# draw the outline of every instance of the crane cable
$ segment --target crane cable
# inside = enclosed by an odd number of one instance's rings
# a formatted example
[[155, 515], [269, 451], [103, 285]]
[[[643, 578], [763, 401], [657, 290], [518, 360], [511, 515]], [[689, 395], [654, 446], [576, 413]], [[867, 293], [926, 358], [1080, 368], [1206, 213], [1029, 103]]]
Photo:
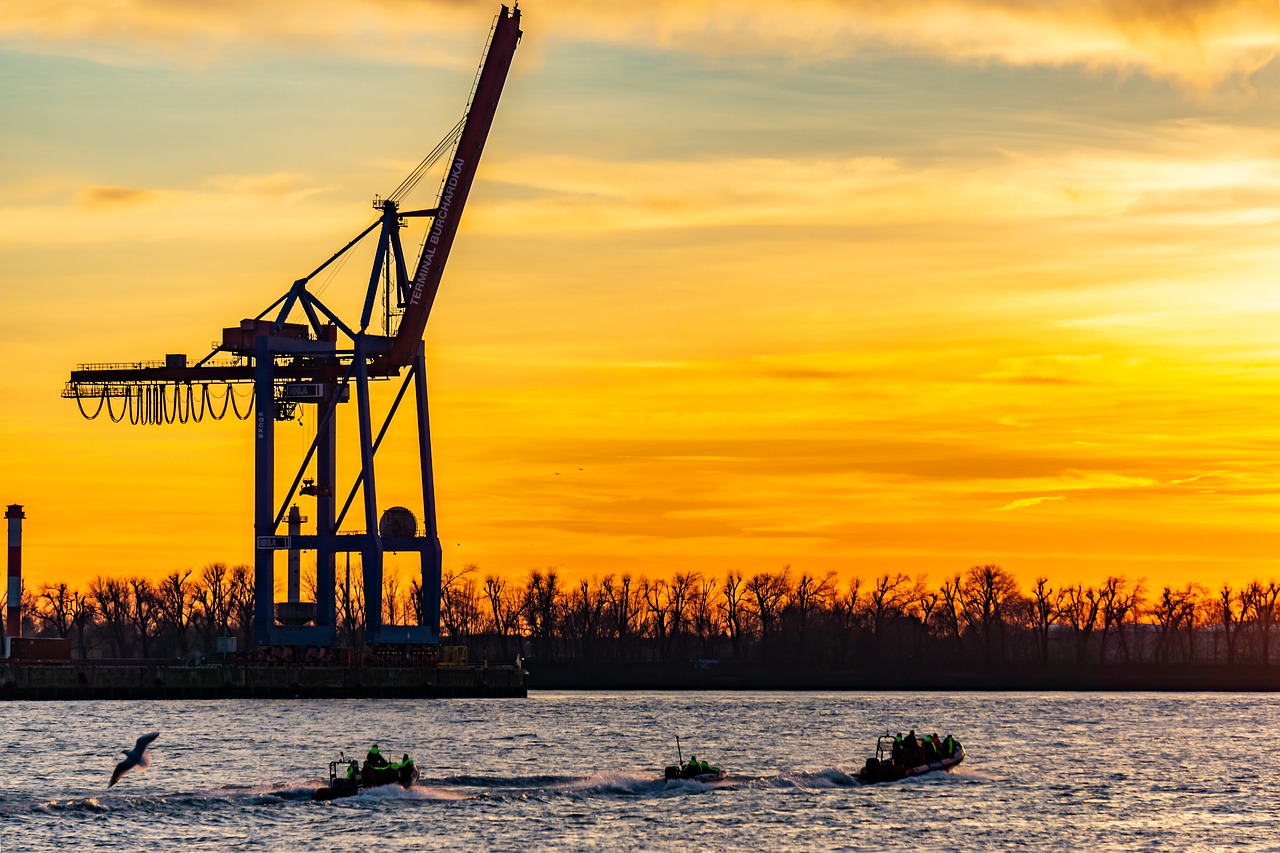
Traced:
[[466, 121], [465, 114], [449, 132], [387, 198], [398, 204], [407, 194], [413, 190], [424, 175], [443, 155], [455, 145], [460, 137]]
[[[132, 425], [150, 425], [200, 423], [207, 415], [215, 421], [222, 420], [230, 408], [238, 420], [247, 420], [252, 415], [257, 390], [251, 388], [245, 412], [241, 412], [233, 386], [227, 383], [220, 412], [216, 410], [216, 401], [208, 383], [199, 384], [199, 393], [191, 383], [185, 384], [185, 400], [182, 384], [175, 383], [171, 400], [164, 384], [123, 386], [123, 408], [117, 413], [112, 402], [114, 395], [108, 385], [102, 385], [98, 394], [85, 395], [78, 383], [74, 387], [74, 397], [81, 415], [87, 420], [95, 420], [105, 407], [112, 423], [119, 423], [127, 417]], [[97, 398], [97, 405], [91, 412], [87, 410], [83, 400]]]
[[83, 405], [79, 385], [75, 385], [75, 398], [80, 412], [86, 420], [94, 420], [100, 413], [107, 398], [106, 391], [106, 386], [103, 386], [102, 393], [99, 397], [98, 406], [91, 415], [86, 412]]

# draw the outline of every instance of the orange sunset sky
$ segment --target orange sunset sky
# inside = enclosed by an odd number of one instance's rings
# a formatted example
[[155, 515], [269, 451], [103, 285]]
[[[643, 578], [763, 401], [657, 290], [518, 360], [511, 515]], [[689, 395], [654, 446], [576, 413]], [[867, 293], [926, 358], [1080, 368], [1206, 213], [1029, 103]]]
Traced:
[[[753, 0], [656, 0], [644, 3], [532, 0], [522, 5], [524, 34], [426, 336], [445, 567], [515, 574], [553, 566], [566, 575], [777, 570], [926, 574], [934, 582], [976, 563], [999, 563], [1022, 579], [1093, 583], [1117, 573], [1155, 585], [1280, 577], [1280, 9], [1265, 0]], [[252, 558], [252, 434], [245, 421], [150, 427], [85, 420], [59, 392], [76, 364], [204, 355], [223, 328], [260, 311], [372, 220], [371, 197], [388, 194], [460, 117], [497, 2], [362, 0], [44, 2], [9, 0], [0, 22], [0, 502], [26, 505], [26, 583], [83, 582], [99, 573], [151, 575]], [[407, 429], [379, 457], [380, 501], [418, 506]], [[353, 311], [368, 273], [360, 254], [320, 294]], [[303, 452], [315, 423], [280, 424], [282, 460]], [[414, 201], [430, 207], [439, 179], [429, 179]], [[416, 255], [421, 228], [403, 234]]]

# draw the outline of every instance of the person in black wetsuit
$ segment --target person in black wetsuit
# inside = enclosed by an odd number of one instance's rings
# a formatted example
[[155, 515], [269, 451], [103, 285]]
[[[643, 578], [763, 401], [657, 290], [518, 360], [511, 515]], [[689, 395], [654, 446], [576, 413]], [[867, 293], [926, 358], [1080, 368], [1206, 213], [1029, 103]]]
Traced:
[[370, 749], [367, 756], [367, 761], [371, 767], [381, 767], [386, 765], [387, 761], [381, 754], [378, 746], [375, 742]]
[[911, 729], [905, 739], [904, 746], [906, 753], [908, 766], [915, 766], [920, 762], [921, 756], [921, 750], [919, 742], [915, 734], [914, 729]]
[[907, 756], [903, 735], [899, 732], [894, 738], [891, 753], [893, 763], [897, 765], [905, 765]]
[[391, 765], [397, 770], [399, 782], [402, 786], [406, 786], [412, 781], [414, 769], [414, 763], [407, 753], [403, 755], [401, 762]]

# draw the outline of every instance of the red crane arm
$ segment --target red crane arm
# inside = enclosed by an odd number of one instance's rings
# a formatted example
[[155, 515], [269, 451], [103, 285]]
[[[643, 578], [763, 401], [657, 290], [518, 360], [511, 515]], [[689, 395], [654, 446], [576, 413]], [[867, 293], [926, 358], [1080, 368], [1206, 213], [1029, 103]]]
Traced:
[[457, 148], [442, 190], [436, 213], [409, 289], [409, 298], [397, 332], [389, 351], [374, 363], [372, 372], [396, 372], [411, 362], [418, 350], [461, 217], [494, 116], [511, 61], [520, 37], [520, 9], [509, 10], [503, 5], [488, 47]]

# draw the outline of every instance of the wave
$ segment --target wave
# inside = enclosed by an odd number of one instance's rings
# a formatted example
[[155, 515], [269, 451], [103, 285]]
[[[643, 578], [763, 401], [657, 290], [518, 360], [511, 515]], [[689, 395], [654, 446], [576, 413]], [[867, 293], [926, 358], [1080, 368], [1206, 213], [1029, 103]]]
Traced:
[[788, 787], [810, 789], [848, 788], [862, 785], [862, 781], [837, 766], [814, 771], [796, 771], [781, 773], [771, 777], [761, 777], [758, 781], [762, 783], [770, 783], [775, 787]]
[[461, 801], [475, 798], [475, 794], [460, 790], [417, 784], [407, 789], [395, 784], [360, 791], [355, 797], [342, 799], [347, 802], [364, 800], [368, 801], [391, 800], [446, 801]]
[[[534, 775], [507, 777], [503, 776], [468, 774], [449, 775], [435, 782], [439, 784], [486, 788], [532, 788], [539, 789], [573, 781], [576, 777], [560, 775]], [[418, 784], [433, 784], [427, 780], [420, 780]]]
[[101, 796], [49, 800], [31, 804], [30, 810], [47, 814], [68, 813], [113, 813], [133, 811], [164, 812], [193, 807], [202, 808], [225, 806], [235, 807], [272, 804], [310, 800], [318, 785], [313, 782], [285, 782], [272, 784], [242, 785], [225, 785], [208, 791], [134, 794], [113, 793]]

